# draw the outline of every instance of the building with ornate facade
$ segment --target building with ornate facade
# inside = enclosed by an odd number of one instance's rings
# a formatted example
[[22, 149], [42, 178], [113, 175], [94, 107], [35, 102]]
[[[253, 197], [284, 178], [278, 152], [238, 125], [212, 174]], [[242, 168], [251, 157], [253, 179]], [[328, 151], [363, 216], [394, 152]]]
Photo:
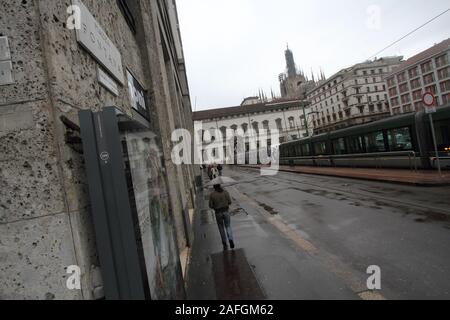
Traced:
[[[241, 129], [247, 134], [251, 128], [253, 133], [258, 135], [257, 140], [270, 139], [268, 136], [259, 135], [260, 129], [265, 129], [269, 134], [271, 130], [277, 129], [279, 131], [280, 141], [269, 141], [268, 144], [273, 145], [284, 142], [298, 139], [312, 134], [312, 128], [309, 105], [308, 102], [301, 100], [274, 100], [270, 102], [262, 102], [258, 100], [253, 100], [258, 103], [248, 104], [249, 99], [245, 99], [242, 105], [233, 107], [216, 109], [194, 112], [193, 118], [196, 123], [195, 127], [201, 127], [203, 131], [215, 132], [220, 131], [226, 141], [226, 129], [236, 130]], [[204, 137], [204, 132], [199, 133], [199, 136]], [[248, 140], [246, 143], [248, 148]]]
[[386, 76], [391, 73], [394, 68], [400, 65], [403, 57], [385, 57], [369, 61], [363, 62], [342, 70], [337, 73], [328, 79], [319, 83], [316, 87], [307, 93], [307, 100], [311, 103], [312, 120], [314, 128], [314, 133], [318, 134], [377, 120], [390, 116], [389, 102], [385, 80]]

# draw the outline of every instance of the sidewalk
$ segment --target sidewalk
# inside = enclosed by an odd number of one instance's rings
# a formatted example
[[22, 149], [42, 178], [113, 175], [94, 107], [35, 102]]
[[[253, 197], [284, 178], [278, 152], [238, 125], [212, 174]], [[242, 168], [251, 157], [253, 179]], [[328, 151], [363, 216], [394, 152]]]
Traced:
[[[279, 170], [285, 172], [291, 172], [303, 174], [309, 174], [329, 176], [348, 178], [386, 182], [425, 186], [433, 186], [450, 185], [450, 172], [444, 170], [441, 178], [436, 171], [427, 171], [423, 170], [415, 171], [404, 169], [382, 169], [366, 168], [320, 167], [298, 166], [280, 166]], [[243, 167], [255, 168], [259, 169], [261, 166], [248, 165]]]
[[[246, 257], [245, 249], [239, 248], [239, 244], [235, 250], [223, 251], [214, 213], [208, 206], [209, 189], [200, 192], [198, 196], [196, 213], [194, 217], [194, 243], [190, 252], [189, 263], [187, 269], [187, 296], [188, 300], [261, 300], [266, 298]], [[239, 210], [235, 202], [230, 209], [233, 217]]]
[[186, 281], [187, 300], [242, 300], [317, 299], [359, 299], [358, 295], [345, 285], [344, 281], [329, 271], [334, 268], [334, 261], [325, 263], [309, 242], [299, 236], [297, 231], [287, 222], [264, 209], [261, 205], [241, 192], [238, 186], [226, 188], [234, 202], [230, 208], [232, 226], [237, 249], [223, 252], [214, 214], [208, 207], [209, 189], [199, 194], [198, 205], [194, 220], [195, 241], [191, 249]]

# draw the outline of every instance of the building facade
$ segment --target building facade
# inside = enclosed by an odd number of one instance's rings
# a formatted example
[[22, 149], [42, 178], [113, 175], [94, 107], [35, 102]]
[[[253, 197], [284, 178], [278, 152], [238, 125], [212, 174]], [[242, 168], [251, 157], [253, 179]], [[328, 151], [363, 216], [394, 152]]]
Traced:
[[[277, 100], [262, 103], [248, 104], [248, 98], [241, 106], [226, 108], [216, 109], [194, 112], [193, 118], [197, 128], [201, 127], [202, 132], [197, 134], [203, 138], [205, 130], [212, 133], [220, 131], [224, 140], [227, 140], [226, 132], [228, 128], [234, 131], [242, 129], [244, 133], [249, 133], [251, 128], [254, 135], [257, 135], [256, 140], [260, 141], [264, 139], [269, 140], [267, 145], [276, 145], [283, 142], [299, 139], [308, 136], [312, 134], [312, 130], [310, 118], [308, 115], [310, 111], [308, 103], [302, 100]], [[276, 129], [279, 133], [279, 137], [280, 141], [270, 141], [270, 131]], [[261, 129], [266, 130], [267, 136], [260, 134]], [[247, 151], [250, 145], [247, 139], [246, 143]]]
[[357, 64], [349, 68], [342, 70], [326, 80], [321, 82], [312, 90], [307, 95], [307, 99], [311, 104], [312, 120], [314, 128], [314, 132], [318, 134], [368, 122], [379, 120], [390, 115], [389, 103], [385, 78], [396, 67], [400, 64], [402, 57], [385, 57]]
[[[152, 164], [152, 176], [147, 178], [154, 184], [149, 195], [152, 205], [139, 212], [140, 224], [150, 220], [149, 237], [141, 240], [150, 248], [147, 275], [153, 299], [184, 298], [184, 284], [182, 277], [183, 254], [189, 244], [190, 232], [188, 223], [194, 209], [196, 187], [193, 181], [200, 173], [192, 165], [175, 166], [171, 160], [172, 143], [171, 138], [172, 130], [180, 128], [193, 130], [192, 114], [176, 8], [174, 0], [128, 1], [121, 0], [25, 1], [2, 0], [0, 16], [0, 64], [2, 71], [0, 84], [0, 299], [97, 299], [103, 296], [102, 269], [99, 262], [83, 155], [77, 140], [78, 115], [81, 110], [101, 111], [105, 106], [114, 106], [130, 119], [144, 117], [154, 134], [154, 147], [147, 139], [140, 142], [145, 150], [157, 149]], [[68, 266], [78, 266], [81, 271], [81, 290], [67, 287]], [[71, 4], [76, 5], [81, 11], [74, 10]]]
[[450, 67], [449, 62], [450, 38], [412, 57], [404, 62], [389, 75], [386, 80], [387, 84], [390, 103], [390, 110], [392, 115], [421, 111], [423, 107], [422, 99], [425, 92], [430, 92], [435, 95], [436, 101], [438, 105], [442, 105], [450, 103]]

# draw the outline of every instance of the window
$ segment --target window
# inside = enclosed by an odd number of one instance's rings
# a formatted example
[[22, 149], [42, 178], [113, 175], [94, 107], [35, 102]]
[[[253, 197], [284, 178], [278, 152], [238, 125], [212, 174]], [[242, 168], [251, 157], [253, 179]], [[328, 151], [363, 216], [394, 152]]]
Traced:
[[401, 101], [403, 104], [411, 102], [410, 101], [410, 95], [408, 94], [403, 95], [401, 97]]
[[275, 123], [276, 122], [277, 129], [280, 131], [282, 131], [283, 127], [282, 129], [282, 119], [276, 119]]
[[447, 94], [443, 95], [442, 96], [442, 100], [443, 104], [445, 104], [450, 103], [450, 93]]
[[421, 84], [420, 79], [415, 79], [411, 81], [410, 84], [412, 89], [415, 89], [421, 86]]
[[445, 92], [450, 91], [450, 80], [446, 80], [448, 81], [441, 82], [440, 85], [441, 92]]
[[438, 71], [438, 76], [439, 80], [441, 80], [449, 77], [450, 75], [450, 67], [445, 67], [447, 68], [444, 68]]
[[397, 93], [397, 89], [398, 88], [394, 87], [390, 89], [389, 90], [389, 95], [392, 96], [396, 96], [398, 92]]
[[423, 78], [425, 86], [426, 85], [431, 83], [434, 82], [434, 74], [432, 73], [427, 75], [426, 74]]
[[403, 106], [403, 113], [408, 113], [412, 112], [412, 105], [410, 104], [406, 104], [408, 105]]
[[418, 76], [418, 68], [416, 67], [409, 69], [408, 74], [409, 72], [409, 77], [412, 78], [414, 78]]
[[438, 68], [448, 64], [448, 61], [447, 54], [444, 54], [436, 58], [436, 67]]
[[399, 88], [400, 93], [404, 93], [404, 92], [408, 91], [408, 87], [407, 83], [403, 83], [405, 84], [401, 84]]
[[118, 5], [127, 23], [134, 34], [136, 34], [136, 23], [132, 13], [130, 9], [130, 7], [134, 4], [135, 0], [117, 0]]
[[339, 155], [346, 154], [345, 142], [344, 138], [338, 138], [340, 139], [335, 140], [332, 142], [333, 146], [334, 154]]
[[432, 70], [432, 66], [431, 61], [429, 61], [421, 65], [421, 67], [422, 73], [426, 73]]
[[364, 112], [364, 106], [359, 106], [358, 108], [360, 113], [363, 114]]
[[301, 149], [303, 156], [311, 156], [311, 154], [310, 145], [308, 144], [303, 144], [301, 147]]
[[289, 120], [289, 125], [290, 129], [295, 129], [295, 121], [293, 117], [290, 117]]
[[314, 149], [315, 155], [326, 155], [327, 153], [326, 142], [318, 142], [313, 144], [314, 145]]
[[395, 81], [393, 77], [389, 78], [387, 80], [388, 87], [393, 87], [395, 85]]
[[402, 82], [406, 81], [406, 79], [405, 72], [403, 72], [398, 75], [397, 76], [398, 83], [402, 83]]
[[421, 89], [414, 91], [413, 94], [413, 99], [414, 101], [419, 100], [421, 100], [423, 96], [422, 91]]
[[436, 86], [434, 85], [430, 86], [429, 86], [425, 88], [425, 92], [431, 92], [432, 94], [436, 94]]
[[371, 133], [364, 136], [365, 140], [366, 152], [371, 153], [381, 152], [385, 152], [386, 148], [384, 140], [384, 136], [382, 131], [378, 131], [378, 132]]
[[389, 146], [391, 151], [408, 151], [413, 149], [412, 146], [412, 141], [409, 127], [405, 127], [405, 128], [394, 129], [388, 131], [388, 136]]
[[354, 154], [364, 153], [363, 142], [363, 138], [360, 136], [355, 136], [347, 138], [347, 140], [350, 152]]
[[396, 98], [392, 98], [391, 101], [391, 105], [394, 106], [398, 106], [399, 104], [399, 99], [397, 96]]

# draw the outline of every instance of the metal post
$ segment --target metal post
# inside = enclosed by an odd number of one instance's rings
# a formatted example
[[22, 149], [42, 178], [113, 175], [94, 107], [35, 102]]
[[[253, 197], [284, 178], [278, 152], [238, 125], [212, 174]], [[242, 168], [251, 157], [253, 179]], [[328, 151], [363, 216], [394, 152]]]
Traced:
[[304, 118], [305, 125], [307, 137], [309, 137], [309, 133], [308, 122], [305, 110], [305, 106], [303, 106], [303, 110]]
[[442, 178], [442, 173], [440, 164], [439, 153], [438, 151], [436, 138], [432, 114], [430, 113], [429, 115], [430, 123], [432, 134], [433, 141], [435, 152], [438, 169], [439, 174]]

